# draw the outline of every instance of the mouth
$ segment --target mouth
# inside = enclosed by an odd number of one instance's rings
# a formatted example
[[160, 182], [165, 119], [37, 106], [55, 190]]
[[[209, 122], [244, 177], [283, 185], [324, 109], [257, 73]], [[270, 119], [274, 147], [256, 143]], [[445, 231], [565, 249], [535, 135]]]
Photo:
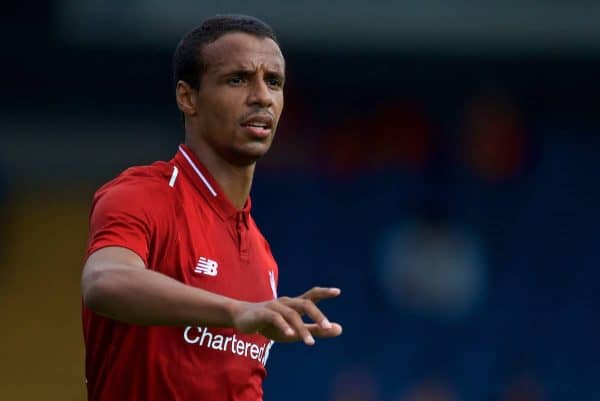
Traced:
[[271, 134], [273, 126], [273, 117], [267, 114], [258, 114], [249, 117], [243, 121], [240, 125], [252, 136], [262, 139], [267, 137]]

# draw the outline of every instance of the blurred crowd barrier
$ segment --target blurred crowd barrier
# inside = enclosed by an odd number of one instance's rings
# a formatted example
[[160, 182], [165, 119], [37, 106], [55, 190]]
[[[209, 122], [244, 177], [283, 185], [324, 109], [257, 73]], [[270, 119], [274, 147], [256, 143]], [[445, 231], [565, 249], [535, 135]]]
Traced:
[[3, 243], [0, 277], [0, 312], [5, 328], [1, 337], [2, 347], [0, 369], [2, 398], [8, 400], [85, 400], [85, 391], [83, 366], [84, 358], [80, 319], [80, 300], [79, 281], [86, 235], [90, 190], [72, 188], [67, 191], [49, 191], [15, 194], [4, 204], [2, 225]]

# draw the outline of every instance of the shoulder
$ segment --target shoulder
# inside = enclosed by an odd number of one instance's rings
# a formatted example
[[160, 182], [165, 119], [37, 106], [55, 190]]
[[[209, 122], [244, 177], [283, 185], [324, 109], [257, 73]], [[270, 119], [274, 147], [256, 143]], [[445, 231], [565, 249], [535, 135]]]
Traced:
[[137, 166], [131, 167], [125, 170], [116, 177], [99, 188], [94, 195], [92, 207], [95, 208], [101, 203], [110, 208], [135, 208], [139, 210], [147, 209], [151, 209], [157, 212], [163, 209], [169, 208], [175, 204], [176, 193], [169, 184], [170, 179], [173, 172], [174, 164], [160, 161], [146, 166]]
[[95, 197], [101, 196], [109, 193], [113, 194], [118, 193], [138, 196], [168, 194], [170, 188], [169, 183], [170, 177], [173, 171], [173, 164], [161, 161], [145, 166], [137, 166], [131, 167], [123, 171], [115, 178], [102, 185], [95, 193]]

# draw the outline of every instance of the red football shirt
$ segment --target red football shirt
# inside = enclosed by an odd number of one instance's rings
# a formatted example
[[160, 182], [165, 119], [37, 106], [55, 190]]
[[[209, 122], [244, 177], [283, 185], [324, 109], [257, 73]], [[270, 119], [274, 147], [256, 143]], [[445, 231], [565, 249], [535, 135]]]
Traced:
[[[275, 298], [278, 269], [267, 242], [260, 232], [250, 214], [250, 198], [242, 211], [238, 210], [228, 201], [215, 181], [190, 150], [182, 145], [172, 160], [129, 169], [97, 191], [93, 200], [87, 255], [108, 245], [128, 248], [140, 256], [147, 268], [160, 272], [186, 284], [236, 299], [253, 302], [265, 301]], [[127, 324], [97, 315], [84, 306], [82, 314], [86, 356], [86, 375], [89, 401], [256, 401], [262, 399], [262, 381], [266, 374], [265, 365], [272, 342], [258, 334], [244, 334], [229, 328], [142, 326]]]

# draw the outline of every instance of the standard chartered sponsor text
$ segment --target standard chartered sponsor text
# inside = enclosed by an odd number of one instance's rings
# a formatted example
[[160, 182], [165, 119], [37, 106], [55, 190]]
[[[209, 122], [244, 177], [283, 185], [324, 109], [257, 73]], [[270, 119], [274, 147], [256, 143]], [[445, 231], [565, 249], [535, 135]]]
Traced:
[[187, 343], [205, 347], [224, 352], [230, 352], [236, 355], [245, 357], [260, 361], [264, 365], [266, 365], [270, 350], [274, 342], [272, 341], [265, 345], [259, 346], [254, 343], [238, 339], [234, 333], [232, 336], [226, 336], [219, 334], [215, 334], [211, 332], [205, 327], [201, 327], [187, 326], [183, 334], [184, 339]]

